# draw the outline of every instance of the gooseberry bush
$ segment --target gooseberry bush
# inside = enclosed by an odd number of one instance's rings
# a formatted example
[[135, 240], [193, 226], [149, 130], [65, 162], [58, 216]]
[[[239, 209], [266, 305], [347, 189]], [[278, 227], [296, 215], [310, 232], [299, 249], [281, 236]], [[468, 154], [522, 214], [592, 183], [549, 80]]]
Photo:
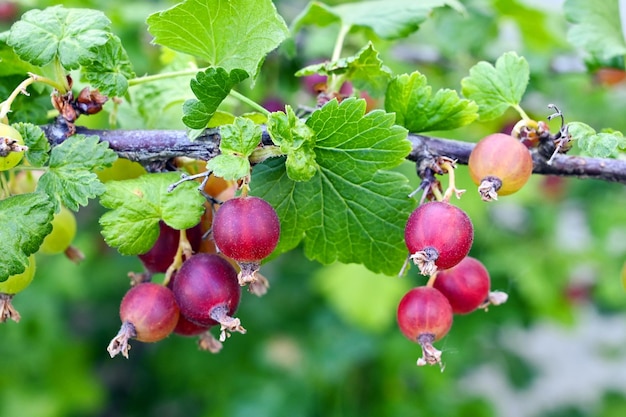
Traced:
[[[626, 183], [626, 140], [620, 132], [603, 128], [600, 132], [581, 121], [566, 121], [567, 112], [551, 103], [542, 103], [546, 113], [534, 120], [521, 105], [531, 77], [530, 63], [514, 50], [489, 61], [478, 61], [459, 81], [459, 89], [435, 88], [418, 68], [409, 73], [397, 72], [385, 64], [378, 45], [408, 38], [441, 9], [462, 15], [466, 7], [454, 0], [419, 2], [371, 0], [332, 6], [314, 0], [288, 25], [270, 0], [187, 0], [146, 17], [147, 31], [166, 65], [161, 73], [138, 76], [120, 38], [112, 30], [111, 20], [101, 11], [57, 6], [26, 11], [0, 38], [2, 74], [20, 78], [0, 104], [1, 236], [4, 245], [0, 255], [0, 319], [20, 319], [10, 300], [33, 280], [36, 253], [63, 253], [79, 263], [82, 255], [71, 245], [77, 229], [74, 213], [94, 199], [107, 211], [98, 219], [103, 240], [122, 255], [139, 257], [145, 270], [129, 272], [131, 286], [122, 298], [119, 312], [122, 324], [107, 351], [129, 357], [130, 341], [156, 342], [172, 334], [198, 337], [201, 348], [217, 353], [231, 333], [247, 333], [236, 313], [241, 300], [241, 288], [260, 296], [270, 289], [272, 280], [259, 272], [265, 262], [301, 246], [307, 258], [325, 265], [336, 262], [362, 264], [371, 271], [418, 282], [398, 301], [397, 320], [402, 334], [423, 348], [418, 364], [442, 364], [442, 354], [432, 345], [451, 331], [454, 314], [466, 314], [506, 302], [507, 294], [490, 287], [489, 266], [470, 256], [473, 242], [482, 238], [468, 214], [456, 204], [466, 191], [457, 187], [456, 167], [464, 163], [485, 205], [521, 190], [534, 172]], [[310, 102], [259, 104], [255, 93], [268, 56], [279, 53], [299, 67], [292, 72], [303, 80], [302, 89], [316, 95]], [[150, 130], [150, 113], [133, 87], [157, 85], [157, 100], [178, 106], [186, 130]], [[298, 38], [307, 31], [338, 26], [335, 46], [322, 61], [304, 65], [299, 59]], [[572, 41], [598, 59], [622, 58], [625, 47], [605, 49], [579, 34], [603, 23], [572, 14]], [[512, 113], [517, 117], [510, 130], [462, 141], [426, 136], [430, 132], [453, 133], [469, 125], [507, 119]], [[51, 96], [51, 106], [19, 106], [30, 95]], [[85, 128], [88, 119], [107, 114], [109, 130]], [[397, 169], [406, 159], [415, 163], [415, 174], [411, 179]], [[144, 114], [144, 124], [129, 120], [129, 115]], [[181, 100], [182, 86], [193, 94]], [[574, 142], [580, 155], [568, 156]], [[409, 184], [417, 177], [417, 190]]]

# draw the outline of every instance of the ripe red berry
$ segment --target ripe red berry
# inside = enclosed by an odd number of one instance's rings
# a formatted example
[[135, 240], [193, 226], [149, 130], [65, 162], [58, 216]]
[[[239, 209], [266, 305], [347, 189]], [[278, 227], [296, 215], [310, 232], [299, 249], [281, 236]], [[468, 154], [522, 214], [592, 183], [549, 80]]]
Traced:
[[421, 273], [425, 275], [432, 275], [439, 269], [448, 269], [460, 262], [469, 253], [473, 240], [473, 226], [467, 214], [459, 208], [448, 203], [435, 201], [423, 204], [413, 211], [408, 220], [405, 229], [405, 241], [412, 258], [419, 268]]
[[532, 157], [527, 147], [512, 136], [500, 133], [495, 133], [484, 138], [476, 144], [469, 157], [468, 164], [470, 175], [474, 183], [479, 185], [479, 192], [484, 201], [496, 200], [499, 195], [508, 195], [516, 192], [526, 183], [532, 174], [533, 164]]
[[[215, 339], [210, 332], [210, 330], [213, 326], [200, 325], [193, 322], [182, 314], [180, 314], [177, 324], [173, 331], [175, 334], [186, 337], [199, 336], [198, 341], [199, 348], [202, 350], [207, 350], [213, 353], [218, 353], [222, 347], [222, 343]], [[173, 283], [176, 281], [177, 271], [174, 271], [169, 280], [166, 286], [171, 290], [173, 290]]]
[[[172, 332], [184, 336], [195, 336], [207, 331], [213, 326], [200, 325], [193, 322], [186, 317], [182, 314], [180, 314], [176, 326]], [[177, 271], [174, 271], [170, 277], [167, 283], [167, 287], [173, 292], [174, 283], [176, 280], [177, 275]]]
[[225, 339], [227, 332], [237, 331], [245, 334], [245, 330], [238, 319], [232, 317], [239, 305], [241, 292], [237, 277], [237, 272], [229, 262], [217, 255], [200, 253], [193, 256], [186, 260], [178, 271], [173, 286], [174, 296], [180, 308], [181, 314], [194, 323], [201, 326], [212, 326], [220, 323], [222, 332], [221, 339]]
[[412, 289], [401, 299], [397, 312], [397, 320], [401, 331], [408, 339], [419, 344], [422, 348], [423, 355], [417, 362], [418, 366], [429, 364], [441, 363], [441, 352], [432, 346], [432, 343], [440, 339], [447, 334], [451, 327], [453, 319], [452, 307], [446, 298], [437, 290], [431, 287], [424, 286]]
[[[179, 246], [180, 236], [180, 231], [172, 228], [162, 221], [159, 222], [160, 231], [159, 236], [151, 249], [147, 252], [138, 256], [148, 271], [152, 273], [165, 273], [173, 261]], [[200, 223], [192, 228], [186, 231], [188, 240], [193, 251], [197, 251], [200, 246], [202, 238], [202, 233]]]
[[271, 205], [261, 198], [255, 197], [242, 197], [229, 200], [222, 204], [215, 215], [213, 221], [212, 232], [215, 243], [221, 252], [238, 263], [241, 268], [240, 284], [254, 283], [259, 278], [256, 274], [260, 266], [260, 261], [270, 255], [276, 247], [280, 236], [280, 224], [277, 214]]
[[226, 201], [218, 210], [213, 221], [213, 237], [220, 251], [237, 262], [257, 262], [269, 256], [275, 248], [278, 242], [280, 233], [280, 225], [278, 217], [272, 206], [262, 199], [257, 197], [242, 197]]
[[178, 322], [179, 310], [171, 290], [161, 285], [149, 282], [145, 282], [131, 288], [122, 299], [120, 307], [120, 317], [122, 321], [122, 326], [118, 334], [113, 339], [107, 348], [112, 358], [120, 352], [127, 358], [130, 347], [128, 343], [129, 339], [135, 339], [142, 342], [155, 342], [163, 339], [171, 333]]
[[466, 314], [472, 312], [487, 301], [489, 296], [490, 282], [489, 273], [482, 263], [476, 259], [471, 257], [466, 257], [457, 265], [449, 269], [438, 272], [434, 282], [434, 288], [438, 289], [449, 301], [455, 314]]

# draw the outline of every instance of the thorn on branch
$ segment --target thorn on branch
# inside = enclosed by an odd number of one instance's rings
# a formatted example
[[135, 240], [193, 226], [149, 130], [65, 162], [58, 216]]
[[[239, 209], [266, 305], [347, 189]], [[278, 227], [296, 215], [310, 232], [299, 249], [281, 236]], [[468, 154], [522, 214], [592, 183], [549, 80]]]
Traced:
[[198, 188], [199, 191], [203, 192], [208, 178], [211, 173], [210, 171], [206, 171], [201, 173], [192, 175], [185, 174], [185, 173], [181, 174], [181, 180], [178, 181], [170, 185], [166, 191], [171, 192], [177, 187], [181, 184], [188, 181], [192, 181], [204, 177], [202, 184]]

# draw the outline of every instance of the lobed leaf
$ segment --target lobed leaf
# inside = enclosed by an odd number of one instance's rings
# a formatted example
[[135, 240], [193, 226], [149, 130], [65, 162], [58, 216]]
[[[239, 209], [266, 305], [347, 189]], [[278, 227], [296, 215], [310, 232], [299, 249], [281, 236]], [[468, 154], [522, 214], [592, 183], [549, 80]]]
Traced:
[[361, 263], [371, 270], [392, 275], [398, 273], [407, 255], [403, 234], [405, 223], [414, 205], [414, 201], [406, 197], [411, 191], [405, 176], [387, 170], [400, 164], [411, 150], [405, 129], [394, 124], [394, 115], [378, 110], [365, 114], [365, 100], [347, 99], [339, 103], [334, 99], [312, 114], [306, 123], [316, 134], [315, 154], [319, 169], [309, 181], [295, 182], [285, 173], [285, 158], [274, 158], [254, 167], [251, 192], [267, 200], [276, 210], [281, 221], [281, 236], [276, 253], [290, 250], [303, 241], [307, 257], [328, 264], [338, 260], [345, 263]]
[[209, 62], [211, 66], [222, 67], [229, 71], [237, 68], [242, 69], [255, 78], [266, 55], [273, 50], [289, 36], [289, 31], [284, 21], [277, 11], [271, 0], [186, 0], [171, 8], [151, 15], [147, 18], [148, 30], [154, 37], [154, 43], [200, 58]]
[[21, 76], [29, 72], [35, 72], [37, 68], [31, 64], [21, 59], [15, 52], [6, 42], [8, 39], [9, 32], [3, 32], [3, 36], [0, 40], [0, 76], [4, 76], [18, 74]]
[[626, 139], [622, 133], [618, 131], [603, 131], [598, 133], [591, 127], [581, 122], [573, 122], [568, 124], [568, 131], [574, 141], [575, 139], [579, 147], [582, 151], [593, 157], [602, 158], [616, 158], [620, 152], [626, 150]]
[[563, 7], [566, 19], [572, 24], [567, 32], [567, 38], [572, 44], [585, 50], [593, 56], [601, 60], [609, 60], [615, 57], [620, 57], [626, 54], [625, 30], [620, 19], [620, 6], [618, 0], [566, 0]]
[[127, 53], [123, 47], [119, 38], [114, 35], [109, 35], [109, 39], [105, 44], [92, 48], [94, 58], [84, 65], [82, 73], [83, 78], [104, 95], [119, 97], [124, 95], [128, 88], [128, 80], [135, 77], [135, 73]]
[[248, 159], [261, 142], [263, 132], [260, 126], [256, 124], [250, 119], [243, 117], [236, 117], [234, 123], [220, 127], [220, 148], [221, 154], [207, 162], [207, 169], [216, 175], [227, 180], [237, 180], [249, 175], [251, 167]]
[[107, 244], [118, 249], [121, 254], [128, 255], [135, 255], [145, 253], [154, 245], [159, 234], [159, 221], [163, 220], [169, 226], [178, 230], [191, 228], [199, 222], [204, 210], [204, 199], [197, 189], [198, 184], [193, 181], [183, 182], [172, 191], [168, 192], [168, 187], [180, 179], [180, 174], [171, 172], [170, 173], [148, 174], [135, 179], [119, 181], [111, 181], [106, 183], [106, 190], [100, 198], [100, 204], [109, 209], [100, 219], [103, 235]]
[[228, 95], [233, 87], [244, 80], [249, 77], [248, 73], [240, 69], [234, 69], [228, 73], [224, 68], [209, 68], [203, 72], [199, 72], [196, 76], [196, 78], [191, 80], [190, 85], [193, 92], [197, 99], [190, 99], [185, 102], [183, 108], [183, 122], [189, 127], [193, 129], [201, 129], [205, 128], [215, 113], [222, 102]]
[[89, 199], [97, 197], [104, 192], [104, 186], [92, 170], [109, 166], [117, 159], [117, 155], [108, 146], [108, 142], [99, 142], [98, 136], [73, 135], [60, 144], [54, 147], [50, 154], [48, 171], [42, 175], [38, 182], [37, 191], [42, 192], [49, 195], [55, 204], [55, 210], [60, 203], [72, 210], [77, 211], [79, 207], [87, 205]]
[[460, 11], [464, 10], [463, 4], [455, 0], [423, 0], [419, 1], [411, 0], [377, 0], [373, 1], [365, 1], [331, 6], [318, 1], [312, 1], [307, 6], [294, 20], [291, 25], [292, 31], [296, 32], [306, 25], [326, 26], [338, 22], [345, 26], [371, 29], [378, 36], [383, 39], [392, 40], [405, 37], [417, 31], [422, 23], [427, 20], [434, 8], [445, 6], [451, 6]]
[[237, 117], [233, 123], [220, 128], [220, 150], [222, 154], [238, 155], [246, 158], [250, 156], [255, 149], [259, 146], [262, 138], [262, 130], [260, 126], [256, 124], [250, 119], [243, 117]]
[[37, 251], [44, 239], [52, 230], [51, 222], [54, 214], [54, 203], [43, 193], [28, 193], [13, 196], [0, 200], [0, 239], [3, 243], [3, 249], [0, 253], [0, 282], [5, 280], [10, 276], [23, 272], [29, 262], [28, 257]]
[[385, 66], [378, 56], [379, 54], [374, 48], [372, 43], [370, 43], [353, 56], [340, 59], [340, 60], [312, 65], [302, 69], [296, 73], [296, 76], [305, 76], [315, 74], [323, 74], [325, 75], [338, 74], [342, 75], [353, 83], [354, 87], [361, 90], [366, 90], [373, 96], [378, 97], [384, 95], [391, 77], [391, 70]]
[[76, 69], [84, 62], [93, 58], [92, 48], [103, 45], [108, 41], [111, 21], [101, 12], [96, 10], [67, 8], [59, 5], [40, 10], [36, 9], [30, 10], [23, 14], [20, 20], [14, 23], [10, 30], [7, 42], [21, 59], [32, 64], [41, 67], [57, 59], [66, 70]]
[[507, 52], [497, 59], [495, 66], [485, 61], [479, 62], [470, 69], [470, 75], [461, 81], [463, 95], [467, 98], [474, 101], [478, 104], [478, 111], [480, 120], [485, 121], [491, 120], [500, 116], [510, 107], [518, 107], [529, 81], [529, 65], [525, 58], [519, 56], [514, 52]]
[[19, 123], [12, 126], [20, 133], [25, 143], [25, 145], [29, 147], [25, 154], [27, 160], [31, 166], [38, 167], [44, 166], [49, 160], [50, 145], [43, 131], [36, 125], [29, 123]]
[[286, 105], [286, 112], [275, 112], [270, 115], [268, 122], [267, 129], [273, 141], [287, 157], [286, 162], [286, 168], [288, 177], [295, 181], [308, 181], [314, 176], [319, 166], [315, 160], [316, 156], [313, 150], [316, 140], [315, 132], [301, 119], [297, 117], [291, 106]]
[[460, 98], [456, 91], [447, 89], [438, 90], [433, 96], [432, 87], [428, 85], [426, 77], [417, 71], [409, 75], [405, 74], [396, 77], [390, 82], [385, 99], [385, 109], [389, 112], [396, 112], [396, 123], [403, 126], [412, 132], [417, 133], [438, 130], [449, 130], [464, 126], [474, 121], [478, 116], [478, 107], [475, 102]]

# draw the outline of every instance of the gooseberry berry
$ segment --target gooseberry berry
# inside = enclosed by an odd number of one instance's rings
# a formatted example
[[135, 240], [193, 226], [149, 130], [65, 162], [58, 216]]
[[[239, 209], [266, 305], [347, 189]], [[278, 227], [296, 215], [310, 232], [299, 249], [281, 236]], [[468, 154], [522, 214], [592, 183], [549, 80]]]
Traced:
[[413, 260], [418, 266], [423, 275], [432, 275], [439, 269], [448, 269], [460, 262], [469, 252], [473, 241], [473, 226], [468, 216], [462, 209], [445, 202], [432, 201], [421, 205], [410, 214], [405, 229], [405, 242]]
[[24, 156], [24, 151], [28, 149], [24, 144], [23, 138], [17, 130], [6, 124], [0, 122], [0, 171], [4, 171], [17, 166]]
[[414, 288], [404, 295], [399, 304], [397, 312], [397, 320], [401, 331], [408, 339], [419, 344], [422, 348], [423, 355], [417, 362], [418, 366], [429, 364], [441, 363], [441, 352], [431, 344], [447, 334], [451, 327], [453, 319], [452, 307], [444, 295], [436, 289], [428, 286]]
[[232, 317], [239, 305], [241, 290], [238, 282], [236, 270], [228, 261], [218, 255], [212, 254], [198, 253], [186, 260], [177, 272], [173, 285], [174, 296], [180, 308], [181, 314], [197, 325], [210, 327], [219, 323], [221, 327], [220, 341], [224, 341], [228, 333], [235, 331], [245, 334], [245, 330], [241, 325], [240, 320]]
[[150, 282], [145, 282], [136, 285], [129, 290], [122, 299], [120, 306], [120, 317], [122, 325], [120, 330], [110, 343], [107, 349], [112, 358], [120, 353], [127, 358], [130, 347], [128, 343], [131, 338], [143, 342], [155, 342], [166, 338], [174, 329], [178, 321], [180, 312], [172, 291], [165, 286]]
[[533, 168], [532, 157], [527, 147], [512, 136], [500, 133], [496, 133], [487, 136], [476, 144], [469, 157], [468, 164], [470, 175], [474, 183], [479, 186], [478, 190], [483, 200], [487, 201], [496, 200], [499, 195], [508, 195], [516, 192], [521, 189], [531, 176]]
[[70, 210], [63, 206], [61, 206], [60, 211], [54, 215], [52, 222], [52, 232], [46, 236], [39, 250], [43, 253], [48, 254], [55, 254], [64, 252], [71, 244], [76, 234], [77, 226], [76, 219], [74, 215]]
[[477, 309], [488, 300], [490, 285], [490, 279], [488, 271], [482, 263], [476, 259], [468, 256], [463, 259], [460, 263], [449, 269], [438, 272], [434, 282], [433, 287], [439, 290], [448, 300], [455, 314], [467, 314]]
[[263, 199], [256, 197], [243, 197], [231, 199], [223, 203], [214, 216], [212, 230], [214, 241], [221, 252], [238, 263], [241, 268], [241, 273], [239, 279], [240, 284], [254, 283], [260, 278], [256, 273], [260, 266], [260, 261], [270, 255], [277, 245], [280, 235], [280, 223], [277, 215], [273, 207]]
[[20, 321], [21, 317], [18, 311], [13, 307], [12, 302], [14, 295], [22, 291], [30, 285], [34, 277], [36, 269], [36, 261], [34, 255], [29, 255], [29, 262], [24, 271], [21, 273], [10, 276], [4, 281], [0, 283], [0, 323], [4, 322], [8, 319], [11, 319], [16, 322]]

